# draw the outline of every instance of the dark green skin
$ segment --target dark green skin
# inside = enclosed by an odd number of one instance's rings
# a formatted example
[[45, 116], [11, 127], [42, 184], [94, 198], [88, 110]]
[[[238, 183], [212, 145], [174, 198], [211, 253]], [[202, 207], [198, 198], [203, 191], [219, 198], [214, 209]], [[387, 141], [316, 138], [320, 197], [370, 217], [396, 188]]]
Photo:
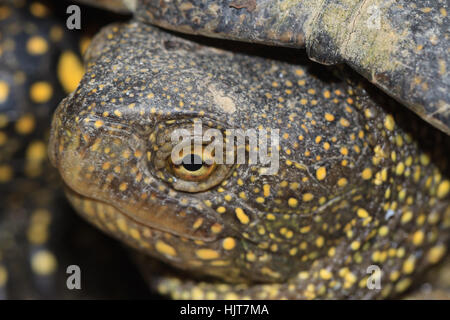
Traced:
[[450, 134], [449, 94], [450, 90], [448, 43], [449, 39], [448, 1], [442, 0], [405, 0], [388, 2], [383, 0], [358, 1], [340, 0], [226, 0], [176, 0], [168, 2], [157, 0], [125, 1], [134, 10], [136, 19], [169, 29], [182, 32], [243, 41], [299, 48], [306, 48], [309, 58], [323, 64], [346, 63], [384, 91], [415, 112], [421, 117], [444, 132]]
[[[78, 55], [78, 34], [65, 32], [65, 5], [60, 6], [42, 1], [10, 1], [0, 0], [0, 80], [3, 88], [8, 86], [8, 94], [0, 102], [0, 299], [68, 299], [148, 297], [148, 289], [142, 282], [132, 264], [126, 259], [127, 253], [118, 243], [106, 237], [80, 219], [69, 206], [62, 191], [62, 183], [57, 171], [51, 166], [47, 157], [47, 145], [50, 129], [51, 116], [57, 105], [66, 94], [57, 76], [56, 68], [64, 51], [71, 51]], [[35, 102], [30, 94], [31, 86], [38, 81], [44, 81], [52, 87], [52, 96], [47, 102]], [[80, 266], [82, 273], [82, 290], [68, 290], [66, 283], [67, 277], [66, 268], [73, 264]], [[34, 36], [40, 36], [48, 43], [47, 51], [32, 55], [27, 50], [27, 42]], [[31, 13], [30, 3], [46, 6], [46, 14], [40, 18]], [[62, 30], [60, 39], [56, 40], [49, 37], [54, 26]], [[63, 19], [55, 18], [54, 13]], [[35, 258], [40, 255], [40, 260]]]
[[[224, 50], [190, 41], [138, 22], [107, 27], [95, 39], [86, 56], [87, 71], [78, 88], [61, 103], [54, 115], [49, 153], [53, 164], [57, 167], [67, 187], [67, 195], [77, 211], [93, 224], [132, 247], [174, 267], [177, 272], [161, 271], [152, 259], [140, 262], [150, 285], [174, 298], [290, 298], [385, 298], [401, 294], [431, 265], [436, 263], [445, 255], [450, 223], [449, 164], [447, 151], [450, 145], [449, 137], [433, 128], [351, 73], [341, 68], [320, 68], [299, 58], [297, 52], [275, 51], [284, 61], [248, 54], [262, 52], [262, 47], [250, 46], [246, 52]], [[172, 146], [167, 139], [175, 128], [191, 126], [194, 119], [202, 119], [204, 127], [223, 129], [230, 128], [280, 128], [280, 169], [276, 175], [261, 175], [261, 165], [242, 165], [227, 169], [220, 184], [201, 192], [203, 180], [186, 191], [183, 179], [165, 164]], [[367, 267], [373, 264], [381, 266], [381, 290], [368, 290], [367, 285]]]

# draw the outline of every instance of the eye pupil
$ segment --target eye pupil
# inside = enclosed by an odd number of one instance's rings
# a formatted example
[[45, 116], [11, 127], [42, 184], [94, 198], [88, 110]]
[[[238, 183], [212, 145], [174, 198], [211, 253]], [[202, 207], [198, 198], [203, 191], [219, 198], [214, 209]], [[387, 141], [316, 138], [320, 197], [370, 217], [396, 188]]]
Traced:
[[202, 168], [203, 165], [202, 160], [200, 156], [193, 154], [192, 154], [185, 156], [183, 159], [182, 164], [185, 169], [189, 171], [196, 171]]

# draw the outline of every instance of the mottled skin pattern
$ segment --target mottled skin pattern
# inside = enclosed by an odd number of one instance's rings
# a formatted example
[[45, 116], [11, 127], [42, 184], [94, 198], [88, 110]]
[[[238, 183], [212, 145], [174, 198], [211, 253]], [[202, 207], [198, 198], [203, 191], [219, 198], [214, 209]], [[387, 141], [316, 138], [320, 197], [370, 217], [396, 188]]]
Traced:
[[[67, 33], [64, 23], [65, 7], [42, 1], [0, 0], [0, 299], [40, 299], [44, 298], [59, 299], [145, 297], [148, 291], [131, 264], [126, 264], [126, 256], [119, 246], [86, 224], [73, 212], [64, 197], [61, 181], [56, 170], [50, 165], [47, 155], [47, 145], [52, 113], [63, 97], [76, 88], [83, 71], [79, 53], [79, 32]], [[66, 267], [71, 264], [78, 264], [82, 271], [82, 290], [69, 291], [66, 286]], [[117, 276], [128, 273], [126, 280]]]
[[[149, 283], [162, 293], [178, 298], [385, 298], [404, 292], [427, 267], [436, 263], [445, 255], [450, 223], [449, 138], [343, 69], [319, 69], [299, 58], [280, 51], [284, 61], [201, 45], [138, 22], [107, 27], [95, 39], [86, 56], [86, 72], [78, 88], [61, 103], [54, 115], [49, 154], [65, 182], [69, 199], [78, 212], [99, 228], [139, 250], [184, 271], [182, 276], [176, 273], [153, 272], [154, 260], [144, 261], [141, 268], [150, 274]], [[199, 179], [186, 190], [184, 178], [170, 164], [170, 133], [177, 128], [191, 128], [195, 119], [201, 119], [205, 129], [250, 128], [280, 129], [280, 168], [276, 175], [264, 175], [261, 165], [216, 166], [222, 170], [221, 183], [201, 192], [211, 181], [212, 173]], [[368, 290], [366, 268], [373, 263], [381, 267], [381, 290]], [[254, 46], [253, 54], [262, 49]]]
[[424, 119], [450, 135], [450, 109], [449, 104], [450, 80], [448, 68], [449, 55], [448, 48], [449, 37], [448, 0], [401, 0], [397, 1], [375, 0], [197, 0], [135, 0], [126, 2], [134, 10], [136, 19], [176, 31], [244, 41], [301, 48], [305, 47], [311, 60], [326, 64], [347, 63], [372, 82], [415, 112]]

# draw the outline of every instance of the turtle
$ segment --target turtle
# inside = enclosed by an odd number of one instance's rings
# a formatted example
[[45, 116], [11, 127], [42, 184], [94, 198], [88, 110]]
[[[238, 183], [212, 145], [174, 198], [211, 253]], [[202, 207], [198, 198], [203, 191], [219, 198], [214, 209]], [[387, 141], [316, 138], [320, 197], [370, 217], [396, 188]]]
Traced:
[[[191, 27], [175, 21], [187, 18], [209, 27], [210, 20], [199, 17], [207, 6], [174, 2], [124, 1], [135, 15], [129, 23], [107, 26], [96, 36], [84, 57], [86, 71], [77, 89], [61, 102], [54, 114], [49, 149], [50, 162], [60, 171], [69, 201], [80, 214], [95, 226], [137, 250], [136, 259], [150, 286], [159, 292], [175, 299], [360, 299], [393, 297], [404, 293], [426, 269], [444, 258], [447, 249], [450, 208], [449, 136], [427, 123], [344, 66], [321, 66], [310, 61], [296, 49], [270, 48], [264, 46], [193, 37], [161, 30], [147, 22], [152, 22], [177, 31], [185, 31]], [[211, 162], [206, 152], [211, 142], [180, 151], [180, 142], [172, 137], [183, 131], [191, 142], [209, 132], [215, 132], [218, 141], [239, 141], [237, 130], [253, 130], [273, 143], [265, 149], [278, 168], [274, 171], [259, 161], [238, 163], [232, 151], [244, 150], [246, 160], [253, 151], [262, 149], [251, 144], [251, 138], [245, 136], [239, 145], [213, 150], [220, 155]], [[179, 5], [193, 14], [170, 14]], [[155, 7], [165, 14], [156, 19]], [[167, 25], [159, 22], [165, 17], [172, 20]], [[219, 13], [222, 3], [212, 9]], [[231, 153], [230, 163], [223, 158]]]
[[[448, 136], [430, 126], [346, 68], [319, 66], [310, 62], [297, 50], [231, 43], [174, 34], [149, 25], [152, 7], [148, 1], [84, 1], [121, 12], [135, 12], [132, 22], [109, 26], [98, 34], [85, 55], [86, 73], [77, 87], [59, 106], [53, 118], [49, 149], [50, 160], [63, 177], [67, 197], [78, 212], [95, 226], [137, 250], [136, 261], [150, 286], [162, 294], [178, 299], [205, 299], [276, 298], [303, 299], [326, 298], [386, 298], [402, 294], [417, 282], [424, 271], [445, 257], [448, 244], [449, 210]], [[174, 147], [168, 138], [175, 128], [191, 130], [200, 119], [203, 129], [215, 129], [226, 134], [228, 128], [280, 129], [279, 170], [273, 175], [262, 174], [267, 168], [257, 165], [175, 165], [167, 154]], [[172, 22], [175, 31], [187, 30]], [[202, 158], [200, 154], [186, 156]]]

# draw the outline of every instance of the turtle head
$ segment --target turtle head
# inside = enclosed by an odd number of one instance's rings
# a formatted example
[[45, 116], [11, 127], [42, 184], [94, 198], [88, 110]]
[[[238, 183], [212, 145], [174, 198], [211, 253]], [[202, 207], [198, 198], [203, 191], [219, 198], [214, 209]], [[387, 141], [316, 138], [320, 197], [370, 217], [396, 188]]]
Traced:
[[[98, 35], [86, 56], [87, 69], [78, 89], [61, 103], [53, 118], [50, 152], [51, 161], [59, 170], [67, 188], [67, 195], [78, 212], [98, 227], [132, 246], [172, 265], [203, 275], [215, 276], [233, 282], [283, 282], [303, 271], [318, 275], [326, 282], [333, 277], [333, 268], [370, 264], [371, 248], [406, 234], [389, 231], [399, 227], [403, 212], [414, 204], [416, 191], [412, 177], [415, 170], [419, 182], [429, 169], [413, 167], [419, 154], [411, 137], [402, 131], [392, 117], [365, 95], [357, 96], [355, 89], [340, 81], [324, 81], [307, 67], [203, 46], [138, 23], [108, 27]], [[392, 169], [400, 159], [405, 159], [397, 174]], [[359, 272], [364, 276], [365, 268], [359, 266], [353, 277]], [[439, 218], [442, 210], [429, 209]]]
[[[103, 230], [131, 245], [174, 265], [235, 281], [247, 279], [261, 281], [276, 281], [282, 277], [266, 273], [254, 274], [244, 257], [246, 252], [256, 259], [259, 254], [266, 256], [264, 264], [269, 264], [273, 257], [263, 253], [268, 248], [258, 249], [262, 234], [252, 235], [245, 230], [257, 226], [269, 202], [271, 181], [280, 180], [275, 175], [271, 178], [266, 174], [278, 171], [277, 129], [273, 134], [265, 130], [263, 138], [269, 137], [264, 164], [255, 161], [251, 167], [245, 164], [251, 152], [249, 142], [257, 143], [259, 126], [249, 127], [253, 111], [248, 104], [253, 95], [247, 95], [238, 84], [238, 79], [225, 71], [238, 72], [239, 62], [233, 60], [233, 55], [217, 49], [205, 47], [138, 24], [125, 26], [107, 28], [97, 36], [86, 56], [87, 71], [77, 90], [61, 102], [53, 118], [49, 156], [65, 182], [67, 195], [73, 205], [83, 216]], [[218, 73], [211, 73], [210, 63], [224, 68]], [[276, 261], [283, 265], [287, 257]], [[199, 137], [200, 144], [193, 144]]]

